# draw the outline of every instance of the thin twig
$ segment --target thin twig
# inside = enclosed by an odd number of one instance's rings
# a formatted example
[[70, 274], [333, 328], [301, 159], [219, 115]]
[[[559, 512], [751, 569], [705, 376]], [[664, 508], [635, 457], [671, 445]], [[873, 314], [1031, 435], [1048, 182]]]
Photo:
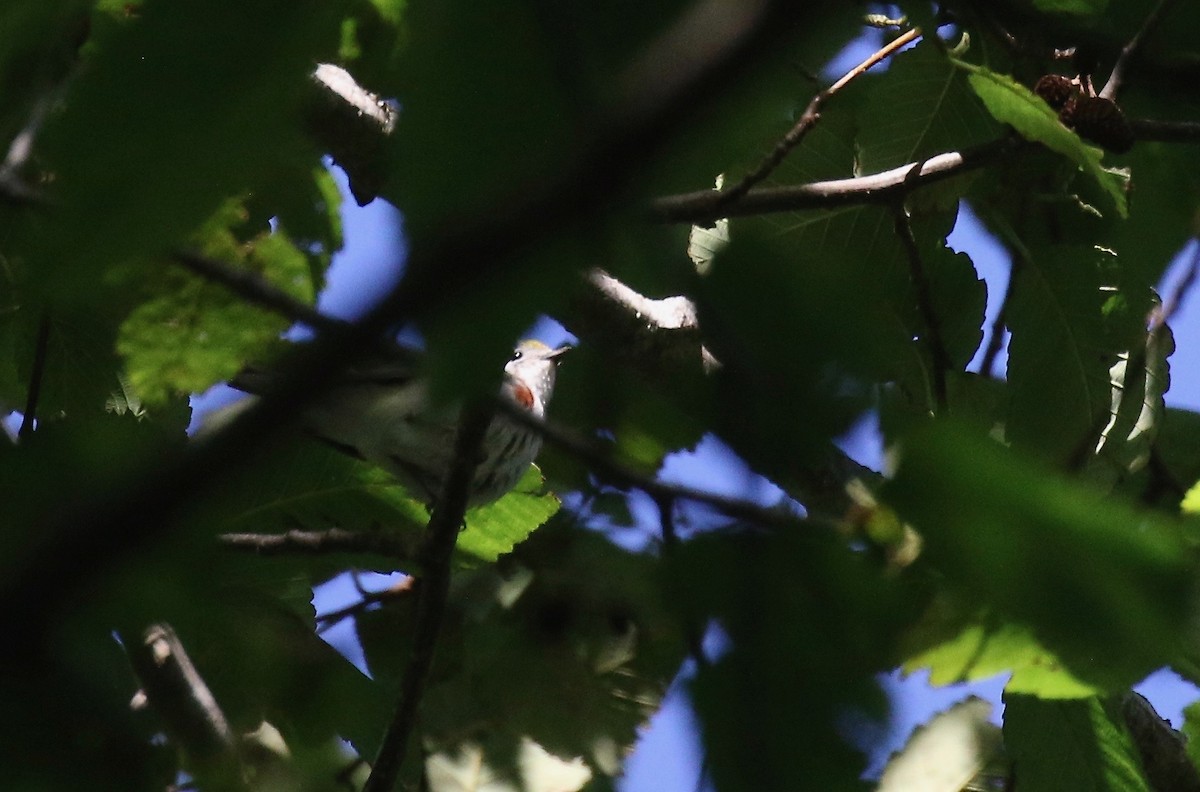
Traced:
[[766, 508], [752, 502], [651, 479], [621, 464], [600, 446], [562, 427], [537, 418], [502, 399], [498, 405], [508, 418], [538, 433], [546, 440], [587, 463], [589, 470], [599, 478], [616, 486], [640, 490], [658, 502], [664, 500], [689, 500], [707, 505], [731, 518], [759, 526], [795, 528], [800, 525], [815, 523], [811, 515], [804, 518], [782, 508]]
[[1114, 100], [1120, 88], [1129, 63], [1138, 51], [1146, 37], [1154, 30], [1175, 0], [1161, 0], [1146, 18], [1142, 26], [1129, 42], [1124, 46], [1114, 65], [1107, 82], [1098, 95], [1102, 98]]
[[313, 555], [355, 553], [374, 555], [401, 562], [412, 563], [417, 562], [417, 549], [414, 542], [401, 537], [378, 532], [360, 532], [341, 529], [332, 529], [320, 531], [307, 531], [294, 529], [283, 533], [225, 533], [217, 537], [219, 543], [233, 549], [248, 551], [264, 556], [283, 555]]
[[380, 591], [368, 591], [362, 585], [356, 573], [353, 577], [355, 588], [360, 596], [359, 601], [338, 609], [322, 614], [318, 614], [315, 618], [318, 633], [325, 632], [346, 619], [366, 611], [370, 606], [387, 602], [391, 600], [407, 598], [411, 595], [414, 589], [414, 578], [406, 577], [398, 585], [394, 585]]
[[19, 439], [28, 437], [34, 430], [40, 394], [48, 351], [49, 338], [51, 325], [49, 315], [44, 313], [40, 320], [36, 337], [34, 353], [26, 402], [18, 435]]
[[1022, 147], [1022, 140], [1009, 136], [959, 152], [948, 152], [871, 175], [788, 186], [752, 189], [738, 200], [722, 205], [722, 193], [710, 190], [660, 197], [651, 202], [648, 215], [655, 222], [709, 225], [720, 218], [814, 209], [829, 209], [853, 205], [890, 203], [918, 188], [985, 166]]
[[910, 277], [915, 291], [917, 307], [925, 327], [924, 338], [932, 359], [933, 367], [933, 388], [937, 412], [944, 412], [947, 404], [947, 372], [953, 367], [943, 339], [928, 280], [907, 212], [902, 202], [897, 202], [892, 208], [895, 231], [904, 248], [908, 264]]
[[449, 595], [451, 559], [464, 516], [487, 427], [495, 413], [493, 409], [463, 409], [454, 444], [454, 457], [428, 525], [421, 555], [425, 571], [416, 584], [417, 601], [411, 653], [402, 679], [398, 702], [364, 787], [364, 792], [390, 792], [395, 786], [416, 724], [419, 705], [432, 663]]
[[921, 36], [920, 28], [912, 28], [886, 44], [845, 74], [829, 87], [818, 92], [811, 100], [795, 124], [778, 142], [770, 153], [763, 159], [755, 170], [747, 174], [735, 185], [718, 193], [718, 205], [725, 205], [741, 198], [754, 186], [769, 176], [817, 123], [825, 103], [858, 77], [889, 56]]
[[223, 262], [188, 251], [178, 251], [173, 254], [174, 259], [193, 273], [208, 280], [221, 284], [248, 302], [270, 310], [294, 322], [302, 323], [314, 329], [328, 331], [345, 329], [347, 323], [336, 318], [326, 316], [312, 307], [301, 302], [256, 273], [234, 268]]
[[1162, 304], [1151, 311], [1148, 324], [1150, 332], [1159, 332], [1179, 310], [1187, 296], [1200, 277], [1200, 237], [1194, 237], [1193, 242], [1195, 248], [1188, 268], [1176, 284], [1175, 287]]

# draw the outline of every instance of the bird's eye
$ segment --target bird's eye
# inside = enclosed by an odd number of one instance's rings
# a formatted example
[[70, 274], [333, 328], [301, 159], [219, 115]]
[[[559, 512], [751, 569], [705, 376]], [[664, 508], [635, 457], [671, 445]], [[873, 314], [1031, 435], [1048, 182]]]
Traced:
[[520, 360], [523, 356], [523, 352], [519, 349], [514, 351], [511, 360], [514, 361]]

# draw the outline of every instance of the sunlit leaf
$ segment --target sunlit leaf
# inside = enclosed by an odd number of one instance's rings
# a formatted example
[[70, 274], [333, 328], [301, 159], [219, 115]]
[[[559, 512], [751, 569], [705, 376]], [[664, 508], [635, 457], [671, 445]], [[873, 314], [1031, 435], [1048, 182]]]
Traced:
[[[972, 434], [943, 427], [907, 444], [897, 477], [886, 489], [886, 498], [926, 539], [923, 557], [954, 581], [963, 595], [991, 603], [1030, 625], [1036, 638], [1060, 658], [1074, 676], [1106, 688], [1131, 684], [1172, 659], [1187, 616], [1189, 571], [1180, 528], [1173, 524], [1050, 474], [1029, 460]], [[1119, 659], [1104, 650], [1115, 640], [1125, 647]]]
[[1041, 143], [1070, 159], [1102, 187], [1118, 217], [1127, 216], [1124, 179], [1101, 166], [1103, 153], [1101, 149], [1085, 144], [1079, 136], [1060, 122], [1056, 114], [1043, 99], [1010, 77], [985, 68], [959, 62], [960, 67], [967, 69], [969, 83], [995, 118], [1014, 127], [1023, 137]]

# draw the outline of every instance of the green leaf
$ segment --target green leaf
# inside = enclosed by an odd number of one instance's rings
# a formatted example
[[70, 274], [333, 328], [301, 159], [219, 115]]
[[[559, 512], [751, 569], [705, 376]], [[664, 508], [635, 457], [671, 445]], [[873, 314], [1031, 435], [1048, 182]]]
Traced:
[[[573, 528], [561, 517], [514, 550], [501, 565], [456, 571], [442, 635], [422, 706], [422, 731], [429, 747], [455, 754], [465, 733], [485, 749], [486, 761], [494, 769], [514, 773], [520, 743], [528, 737], [562, 759], [583, 756], [603, 774], [617, 774], [624, 750], [634, 742], [638, 727], [656, 706], [683, 657], [686, 647], [657, 583], [657, 563], [648, 556], [626, 553], [595, 533]], [[372, 674], [388, 686], [397, 685], [409, 653], [414, 610], [412, 598], [404, 598], [358, 616], [357, 627]]]
[[1080, 170], [1090, 175], [1103, 190], [1119, 218], [1127, 216], [1124, 177], [1103, 168], [1101, 164], [1103, 153], [1101, 149], [1085, 144], [1075, 133], [1060, 122], [1057, 115], [1042, 98], [1008, 76], [994, 72], [986, 68], [956, 61], [958, 66], [969, 71], [968, 82], [992, 115], [998, 120], [1012, 126], [1025, 138], [1042, 144], [1075, 162]]
[[[1064, 479], [1012, 451], [951, 426], [939, 426], [907, 442], [898, 474], [885, 490], [884, 501], [898, 510], [925, 538], [924, 557], [952, 582], [961, 596], [995, 607], [1009, 618], [1028, 624], [1038, 641], [1060, 658], [1074, 676], [1107, 690], [1129, 685], [1172, 660], [1188, 618], [1189, 560], [1179, 526]], [[1115, 642], [1124, 648], [1118, 658], [1109, 649]]]
[[[1123, 353], [1110, 370], [1112, 393], [1109, 422], [1101, 433], [1097, 453], [1123, 474], [1140, 470], [1148, 464], [1165, 417], [1166, 407], [1164, 396], [1170, 384], [1168, 357], [1175, 351], [1173, 335], [1166, 325], [1148, 335], [1144, 345], [1130, 353]], [[1142, 364], [1132, 371], [1131, 364]]]
[[946, 55], [944, 49], [924, 40], [916, 48], [895, 55], [885, 79], [876, 80], [859, 114], [860, 131], [856, 140], [860, 155], [859, 169], [865, 173], [878, 172], [947, 151], [959, 150], [997, 138], [1001, 130], [968, 87], [963, 74]]
[[1071, 701], [1049, 701], [1025, 695], [1006, 694], [1003, 732], [1008, 752], [1020, 775], [1021, 789], [1030, 792], [1096, 792], [1101, 789], [1116, 792], [1150, 792], [1151, 788], [1143, 775], [1137, 749], [1124, 726], [1116, 707], [1095, 698]]
[[1195, 515], [1200, 514], [1200, 481], [1190, 487], [1183, 500], [1180, 507], [1182, 512]]
[[[251, 304], [223, 287], [185, 272], [172, 262], [157, 274], [153, 296], [134, 309], [122, 324], [115, 348], [125, 359], [132, 387], [147, 405], [159, 405], [172, 395], [200, 392], [216, 383], [232, 378], [249, 360], [264, 355], [290, 323], [284, 318]], [[308, 261], [281, 232], [263, 234], [241, 247], [235, 256], [221, 257], [222, 262], [233, 269], [247, 268], [296, 297], [301, 303], [311, 303], [314, 298]], [[206, 250], [223, 249], [225, 245], [209, 243]]]
[[939, 686], [984, 679], [1010, 672], [1011, 677], [1005, 688], [1008, 692], [1036, 695], [1043, 698], [1081, 698], [1097, 695], [1097, 688], [1076, 678], [1055, 655], [1039, 643], [1028, 627], [1001, 619], [984, 611], [964, 616], [953, 612], [946, 613], [944, 602], [940, 608], [936, 605], [917, 628], [912, 640], [921, 648], [907, 657], [901, 668], [908, 674], [928, 667], [931, 684]]
[[1011, 334], [1008, 375], [1012, 393], [1005, 436], [1018, 447], [1035, 450], [1054, 460], [1065, 461], [1080, 453], [1083, 445], [1095, 443], [1110, 405], [1111, 389], [1108, 369], [1121, 349], [1114, 348], [1102, 309], [1106, 297], [1102, 269], [1106, 255], [1098, 250], [1072, 247], [1035, 248], [1017, 267], [1011, 283], [1007, 321]]
[[[881, 715], [885, 705], [872, 675], [892, 665], [898, 633], [911, 619], [920, 595], [907, 585], [911, 580], [883, 576], [877, 560], [850, 550], [831, 533], [805, 530], [768, 532], [753, 530], [708, 533], [695, 537], [666, 558], [671, 586], [669, 593], [685, 624], [706, 624], [715, 619], [729, 636], [731, 648], [715, 661], [701, 666], [692, 685], [693, 701], [701, 721], [713, 780], [719, 789], [854, 789], [862, 761], [838, 734], [835, 724], [849, 711]], [[712, 586], [713, 576], [722, 576], [723, 585]]]
[[506, 495], [493, 503], [469, 511], [466, 518], [466, 530], [459, 536], [456, 548], [457, 553], [470, 557], [464, 561], [479, 560], [490, 562], [509, 552], [555, 514], [561, 506], [559, 499], [545, 488], [545, 481], [538, 467], [532, 464], [515, 488]]
[[306, 148], [295, 120], [314, 62], [336, 47], [336, 22], [328, 3], [247, 3], [219, 0], [201, 7], [146, 4], [133, 24], [110, 29], [94, 46], [66, 96], [63, 111], [53, 116], [44, 131], [42, 156], [55, 174], [56, 211], [42, 222], [26, 224], [17, 240], [17, 248], [28, 256], [41, 289], [61, 288], [56, 297], [88, 303], [99, 299], [94, 284], [108, 267], [131, 258], [161, 255], [199, 225], [227, 197], [253, 187], [278, 164], [317, 154]]
[[1193, 765], [1200, 769], [1200, 700], [1190, 704], [1183, 709], [1184, 721], [1181, 731], [1186, 740], [1186, 752]]

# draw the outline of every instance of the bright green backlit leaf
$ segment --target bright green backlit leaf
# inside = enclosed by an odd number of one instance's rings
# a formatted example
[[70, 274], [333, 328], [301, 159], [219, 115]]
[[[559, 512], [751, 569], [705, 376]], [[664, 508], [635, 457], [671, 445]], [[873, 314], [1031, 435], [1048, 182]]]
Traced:
[[908, 674], [924, 668], [930, 669], [930, 683], [940, 686], [983, 679], [1006, 673], [1012, 675], [1005, 689], [1012, 693], [1027, 693], [1045, 698], [1079, 698], [1097, 695], [1097, 689], [1074, 677], [1053, 654], [1040, 644], [1027, 627], [982, 615], [957, 625], [937, 643], [910, 656], [901, 667]]
[[[288, 321], [250, 304], [223, 287], [191, 275], [174, 263], [164, 263], [151, 282], [155, 295], [134, 309], [121, 326], [116, 349], [126, 360], [130, 381], [136, 394], [148, 405], [159, 405], [171, 395], [203, 391], [215, 383], [230, 378], [250, 359], [262, 355], [288, 325]], [[201, 251], [233, 268], [252, 271], [305, 304], [314, 300], [312, 273], [307, 259], [282, 232], [264, 232], [243, 243], [231, 229], [240, 217], [240, 205], [230, 202], [195, 236]]]
[[1058, 246], [1033, 250], [1013, 275], [1007, 319], [1012, 335], [1009, 351], [1008, 378], [1012, 389], [1007, 437], [1015, 446], [1038, 451], [1053, 460], [1066, 461], [1079, 452], [1082, 443], [1095, 443], [1112, 399], [1108, 367], [1116, 358], [1102, 310], [1104, 298], [1102, 264], [1107, 255], [1087, 248]]
[[1080, 169], [1094, 178], [1112, 202], [1112, 206], [1121, 218], [1127, 215], [1124, 178], [1102, 168], [1103, 150], [1086, 144], [1076, 134], [1061, 123], [1057, 115], [1044, 100], [1010, 77], [985, 68], [959, 62], [959, 66], [969, 71], [968, 82], [996, 119], [1012, 126], [1025, 138], [1042, 144], [1074, 161]]
[[[898, 474], [885, 492], [885, 499], [925, 537], [924, 557], [938, 567], [964, 594], [990, 604], [1029, 625], [1037, 639], [1062, 660], [1073, 674], [1090, 683], [1115, 686], [1132, 684], [1174, 657], [1188, 617], [1190, 578], [1188, 558], [1177, 526], [1149, 512], [1143, 513], [1087, 488], [1067, 481], [992, 442], [948, 426], [940, 426], [906, 444]], [[1118, 659], [1109, 649], [1115, 644], [1124, 647]]]
[[466, 518], [467, 529], [459, 536], [456, 548], [458, 552], [471, 558], [489, 562], [510, 551], [558, 511], [561, 504], [555, 495], [545, 490], [543, 477], [536, 465], [531, 465], [513, 491], [493, 503], [470, 511]]

